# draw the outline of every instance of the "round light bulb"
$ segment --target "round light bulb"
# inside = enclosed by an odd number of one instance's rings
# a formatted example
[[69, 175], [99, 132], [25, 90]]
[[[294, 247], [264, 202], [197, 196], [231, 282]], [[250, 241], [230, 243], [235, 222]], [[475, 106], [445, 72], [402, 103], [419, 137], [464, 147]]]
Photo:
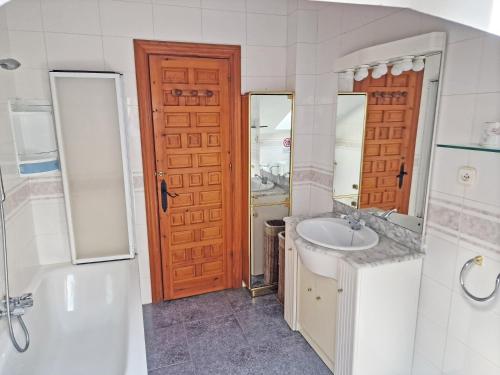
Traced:
[[354, 80], [359, 81], [361, 81], [368, 77], [369, 72], [368, 71], [369, 65], [360, 65], [362, 66], [358, 67], [354, 75]]
[[424, 58], [423, 56], [418, 56], [420, 57], [416, 57], [413, 61], [412, 70], [416, 72], [422, 71], [424, 68], [425, 67]]
[[388, 72], [387, 62], [380, 62], [372, 71], [372, 76], [374, 79], [378, 79], [380, 78]]

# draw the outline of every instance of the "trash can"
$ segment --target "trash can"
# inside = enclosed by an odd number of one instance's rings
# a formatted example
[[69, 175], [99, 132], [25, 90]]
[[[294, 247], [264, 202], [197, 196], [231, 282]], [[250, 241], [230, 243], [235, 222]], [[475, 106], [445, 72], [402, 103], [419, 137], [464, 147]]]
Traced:
[[279, 262], [279, 243], [278, 234], [285, 229], [285, 224], [283, 220], [269, 220], [265, 222], [264, 235], [264, 252], [265, 256], [264, 273], [264, 280], [265, 284], [273, 284], [278, 282]]

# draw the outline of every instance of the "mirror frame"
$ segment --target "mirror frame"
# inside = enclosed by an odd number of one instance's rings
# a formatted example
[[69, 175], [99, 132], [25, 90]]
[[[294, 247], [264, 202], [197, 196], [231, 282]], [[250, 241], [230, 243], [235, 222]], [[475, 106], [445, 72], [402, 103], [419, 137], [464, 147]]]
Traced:
[[242, 261], [243, 271], [243, 281], [247, 289], [253, 297], [268, 294], [274, 292], [278, 286], [277, 282], [272, 284], [252, 288], [251, 281], [251, 259], [252, 255], [251, 216], [252, 199], [250, 166], [251, 158], [251, 141], [250, 134], [251, 112], [250, 108], [252, 96], [263, 95], [286, 95], [291, 96], [291, 133], [289, 182], [288, 197], [288, 201], [278, 202], [272, 204], [288, 204], [289, 211], [288, 216], [292, 216], [292, 181], [294, 166], [295, 126], [295, 115], [296, 104], [295, 92], [291, 90], [257, 90], [247, 92], [242, 95], [242, 99], [248, 96], [248, 113], [242, 113], [244, 123], [246, 122], [248, 126], [245, 126], [245, 139], [242, 140], [246, 147], [242, 147], [242, 164], [244, 167], [243, 173], [244, 185], [247, 189], [247, 200], [243, 203], [245, 206], [243, 212], [248, 221], [243, 229], [247, 231], [243, 235], [247, 237], [246, 245], [247, 249], [243, 253], [243, 258], [247, 257], [247, 261]]
[[[334, 61], [334, 72], [339, 75], [338, 81], [340, 81], [340, 74], [346, 70], [361, 65], [374, 65], [380, 61], [391, 61], [399, 58], [403, 56], [417, 56], [437, 54], [441, 53], [441, 63], [439, 69], [439, 82], [441, 83], [444, 69], [444, 62], [446, 50], [446, 32], [432, 32], [411, 37], [369, 47], [361, 49], [338, 58]], [[437, 139], [438, 122], [441, 99], [442, 85], [443, 84], [439, 84], [437, 94], [433, 125], [431, 145], [431, 154], [429, 160], [429, 174], [426, 183], [426, 188], [424, 202], [424, 213], [421, 236], [424, 236], [426, 232], [430, 189]], [[337, 94], [345, 92], [337, 90]]]

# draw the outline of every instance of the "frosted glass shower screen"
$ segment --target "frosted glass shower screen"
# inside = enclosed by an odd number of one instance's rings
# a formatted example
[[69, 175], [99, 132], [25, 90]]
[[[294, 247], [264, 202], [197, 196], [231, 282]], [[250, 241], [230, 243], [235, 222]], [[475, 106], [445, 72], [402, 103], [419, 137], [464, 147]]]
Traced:
[[62, 72], [51, 72], [50, 77], [63, 182], [71, 251], [74, 264], [128, 258], [133, 257], [133, 232], [131, 194], [128, 165], [120, 75], [112, 73]]

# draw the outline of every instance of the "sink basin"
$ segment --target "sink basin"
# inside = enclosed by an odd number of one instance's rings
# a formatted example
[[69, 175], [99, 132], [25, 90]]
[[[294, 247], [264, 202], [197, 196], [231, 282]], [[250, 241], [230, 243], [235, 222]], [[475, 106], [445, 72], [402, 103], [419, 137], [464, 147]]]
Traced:
[[275, 184], [272, 182], [268, 180], [265, 184], [258, 178], [254, 176], [251, 180], [251, 191], [254, 192], [258, 192], [270, 190], [274, 188]]
[[296, 228], [298, 234], [304, 239], [317, 245], [336, 250], [349, 251], [365, 250], [377, 245], [379, 240], [378, 234], [368, 227], [364, 226], [359, 230], [352, 230], [350, 226], [346, 220], [337, 218], [314, 218], [305, 220], [299, 223]]

